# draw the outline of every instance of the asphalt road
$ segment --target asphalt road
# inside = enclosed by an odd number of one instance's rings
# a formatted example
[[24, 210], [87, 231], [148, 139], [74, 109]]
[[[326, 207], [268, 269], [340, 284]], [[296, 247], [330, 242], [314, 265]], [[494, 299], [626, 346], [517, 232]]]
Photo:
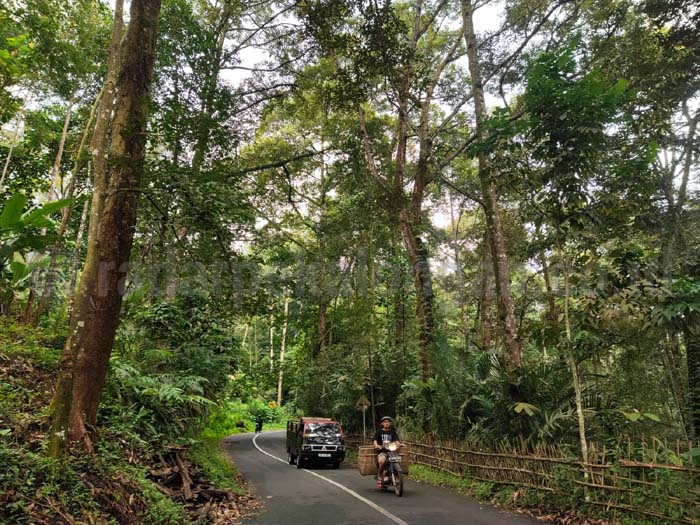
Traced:
[[261, 513], [244, 519], [243, 523], [253, 525], [290, 525], [294, 524], [327, 525], [530, 525], [542, 523], [525, 516], [505, 512], [443, 488], [437, 487], [407, 479], [403, 497], [397, 497], [391, 492], [385, 493], [376, 488], [375, 480], [371, 476], [363, 477], [355, 468], [343, 466], [338, 470], [323, 466], [301, 469], [286, 464], [285, 431], [273, 431], [260, 434], [241, 434], [225, 439], [225, 445], [239, 469], [248, 481], [251, 491], [265, 503], [265, 508]]

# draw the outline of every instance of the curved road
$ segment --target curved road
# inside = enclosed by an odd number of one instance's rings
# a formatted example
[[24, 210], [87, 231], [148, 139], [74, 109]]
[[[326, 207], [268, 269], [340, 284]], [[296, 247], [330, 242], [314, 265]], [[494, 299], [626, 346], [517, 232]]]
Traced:
[[225, 440], [225, 447], [248, 482], [251, 490], [265, 503], [265, 510], [260, 514], [244, 519], [242, 523], [254, 525], [286, 525], [300, 523], [311, 525], [465, 525], [531, 525], [542, 523], [531, 518], [502, 511], [445, 489], [407, 479], [403, 498], [396, 497], [392, 492], [384, 493], [376, 488], [375, 481], [371, 476], [363, 477], [353, 467], [343, 466], [338, 470], [321, 466], [298, 470], [286, 462], [285, 431], [274, 431], [255, 435], [250, 433], [231, 436]]

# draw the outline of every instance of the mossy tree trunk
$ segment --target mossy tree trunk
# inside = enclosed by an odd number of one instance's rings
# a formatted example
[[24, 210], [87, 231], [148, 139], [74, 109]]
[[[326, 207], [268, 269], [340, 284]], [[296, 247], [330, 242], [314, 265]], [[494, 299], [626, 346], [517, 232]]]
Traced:
[[87, 257], [77, 292], [53, 402], [49, 453], [55, 457], [60, 456], [67, 440], [82, 441], [88, 449], [92, 445], [87, 430], [95, 424], [118, 322], [134, 233], [139, 189], [142, 176], [150, 94], [161, 0], [132, 0], [130, 22], [116, 88], [117, 92], [107, 164], [103, 174], [95, 173], [95, 192], [105, 192], [93, 198], [93, 209], [96, 201], [102, 204], [101, 214], [91, 214], [91, 221], [100, 220], [90, 225]]
[[[511, 289], [509, 260], [507, 254], [505, 233], [498, 201], [498, 193], [494, 178], [492, 164], [487, 154], [481, 153], [478, 157], [478, 174], [481, 184], [482, 198], [494, 269], [494, 274], [499, 307], [504, 333], [504, 343], [508, 353], [508, 367], [513, 373], [517, 374], [521, 364], [521, 351], [515, 307]], [[464, 0], [461, 7], [463, 20], [464, 36], [469, 64], [473, 97], [475, 106], [476, 135], [480, 141], [486, 138], [485, 122], [487, 117], [484, 88], [478, 51], [478, 44], [474, 27], [474, 3], [470, 0]]]

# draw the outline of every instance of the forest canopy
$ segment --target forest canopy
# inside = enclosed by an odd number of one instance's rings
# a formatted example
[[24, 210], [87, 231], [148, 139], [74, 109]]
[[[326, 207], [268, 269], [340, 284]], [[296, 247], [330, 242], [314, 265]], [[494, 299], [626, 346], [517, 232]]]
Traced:
[[[0, 313], [5, 330], [28, 326], [54, 341], [52, 401], [41, 421], [47, 454], [58, 459], [73, 445], [100, 451], [100, 429], [118, 423], [151, 443], [185, 443], [215, 425], [228, 428], [239, 418], [265, 413], [269, 420], [299, 414], [334, 417], [353, 432], [362, 430], [361, 395], [372, 401], [368, 417], [394, 416], [402, 431], [485, 443], [564, 444], [585, 462], [590, 444], [650, 438], [691, 444], [700, 440], [700, 73], [699, 11], [691, 0], [592, 1], [562, 0], [304, 0], [300, 2], [216, 0], [11, 0], [0, 7]], [[251, 409], [244, 417], [231, 406]]]

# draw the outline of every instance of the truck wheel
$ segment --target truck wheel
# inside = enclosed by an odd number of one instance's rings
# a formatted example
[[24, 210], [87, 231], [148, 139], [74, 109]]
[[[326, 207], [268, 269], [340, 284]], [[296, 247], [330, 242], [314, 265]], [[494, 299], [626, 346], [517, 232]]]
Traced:
[[288, 464], [290, 465], [294, 465], [295, 463], [296, 458], [292, 453], [290, 449], [288, 452]]
[[296, 459], [296, 465], [297, 469], [300, 469], [304, 467], [306, 462], [302, 456], [297, 456]]
[[332, 465], [332, 468], [335, 469], [339, 469], [340, 467], [340, 461], [334, 461]]

